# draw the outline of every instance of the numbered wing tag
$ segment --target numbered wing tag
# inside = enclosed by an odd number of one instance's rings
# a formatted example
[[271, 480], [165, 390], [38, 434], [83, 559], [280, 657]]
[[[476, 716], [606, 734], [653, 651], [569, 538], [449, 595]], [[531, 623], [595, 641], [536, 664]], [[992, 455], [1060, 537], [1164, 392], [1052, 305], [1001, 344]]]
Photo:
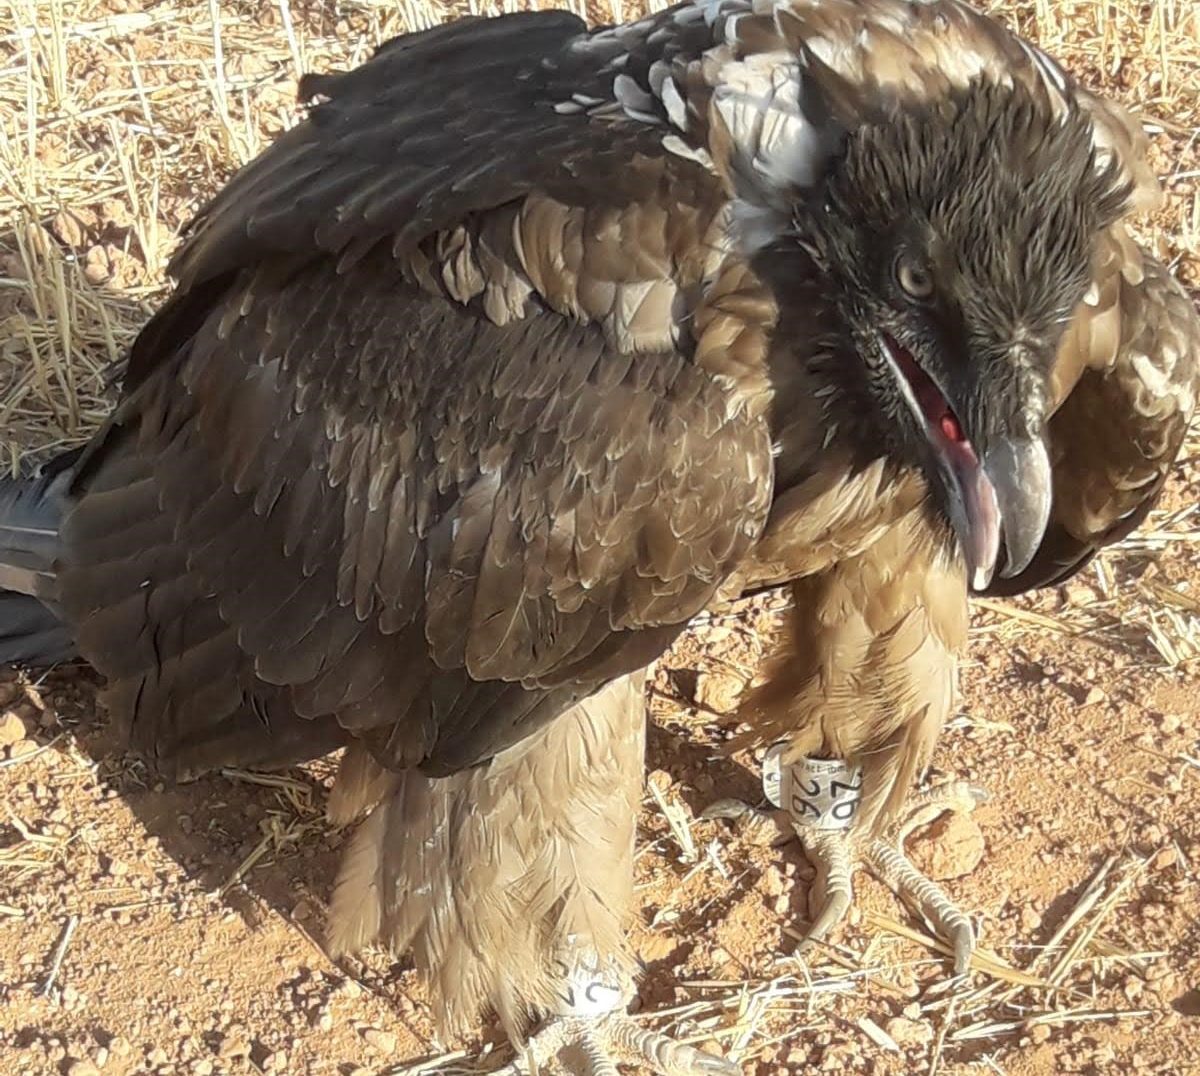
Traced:
[[781, 761], [786, 744], [780, 743], [769, 749], [764, 758], [762, 775], [764, 794], [773, 805], [787, 811], [796, 825], [823, 830], [840, 830], [849, 828], [859, 808], [862, 794], [862, 769], [840, 760], [802, 758], [788, 767]]

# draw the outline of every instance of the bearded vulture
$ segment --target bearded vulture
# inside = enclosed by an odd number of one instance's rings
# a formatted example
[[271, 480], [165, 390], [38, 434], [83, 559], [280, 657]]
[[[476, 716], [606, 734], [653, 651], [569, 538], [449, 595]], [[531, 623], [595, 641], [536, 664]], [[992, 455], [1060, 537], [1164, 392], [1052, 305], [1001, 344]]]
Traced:
[[958, 0], [693, 0], [630, 24], [593, 30], [566, 11], [469, 18], [390, 41], [358, 69], [303, 81], [309, 116], [231, 179], [194, 222], [171, 267], [178, 287], [133, 344], [117, 409], [81, 452], [4, 491], [2, 658], [35, 660], [75, 651], [108, 677], [110, 707], [160, 769], [181, 778], [225, 765], [284, 767], [346, 747], [328, 811], [337, 822], [360, 819], [333, 892], [329, 932], [335, 952], [381, 942], [414, 953], [447, 1034], [464, 1030], [490, 1008], [539, 1064], [562, 1053], [579, 1073], [614, 1072], [613, 1058], [677, 1075], [737, 1070], [628, 1021], [634, 965], [624, 937], [643, 764], [645, 671], [699, 612], [753, 589], [790, 586], [795, 602], [788, 650], [746, 712], [761, 743], [784, 741], [778, 779], [821, 878], [812, 901], [817, 935], [846, 907], [851, 865], [862, 858], [922, 904], [955, 940], [962, 970], [971, 928], [888, 842], [951, 707], [971, 592], [1008, 595], [1065, 579], [1144, 518], [1161, 490], [1193, 412], [1200, 327], [1187, 294], [1125, 228], [1158, 197], [1140, 128], [1032, 46]]

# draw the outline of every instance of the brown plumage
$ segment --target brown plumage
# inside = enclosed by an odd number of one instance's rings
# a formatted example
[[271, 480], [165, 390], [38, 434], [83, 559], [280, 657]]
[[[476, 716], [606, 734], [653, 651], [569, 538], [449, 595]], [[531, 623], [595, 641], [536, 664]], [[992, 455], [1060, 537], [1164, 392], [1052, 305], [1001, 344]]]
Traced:
[[[306, 79], [312, 114], [229, 182], [196, 221], [172, 266], [179, 287], [133, 345], [120, 406], [84, 451], [35, 487], [11, 491], [5, 584], [43, 600], [111, 685], [111, 702], [139, 748], [180, 777], [228, 764], [286, 766], [348, 744], [329, 810], [337, 821], [361, 820], [333, 894], [330, 938], [339, 951], [379, 941], [415, 952], [446, 1028], [459, 1031], [490, 1006], [517, 1038], [548, 1013], [585, 1040], [577, 972], [627, 998], [631, 960], [622, 938], [641, 773], [644, 671], [699, 611], [756, 587], [790, 585], [796, 602], [786, 651], [746, 711], [758, 740], [788, 739], [790, 755], [845, 759], [864, 766], [858, 833], [880, 832], [896, 817], [951, 708], [969, 586], [1004, 594], [1063, 579], [1144, 517], [1161, 488], [1192, 413], [1200, 330], [1187, 296], [1121, 223], [1156, 197], [1141, 133], [1120, 110], [1080, 89], [1046, 57], [957, 0], [794, 0], [789, 4], [711, 0], [596, 33], [565, 12], [470, 19], [393, 41], [355, 72]], [[648, 1042], [610, 1015], [606, 1044], [674, 1073], [725, 1070], [661, 1039]], [[59, 526], [51, 555], [28, 539], [28, 506]]]

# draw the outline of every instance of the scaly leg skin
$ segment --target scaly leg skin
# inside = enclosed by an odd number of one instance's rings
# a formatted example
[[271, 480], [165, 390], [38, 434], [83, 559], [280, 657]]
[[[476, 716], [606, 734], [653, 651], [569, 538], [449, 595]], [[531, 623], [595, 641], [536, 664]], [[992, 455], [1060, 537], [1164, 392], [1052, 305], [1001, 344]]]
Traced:
[[495, 1076], [523, 1076], [545, 1072], [567, 1073], [571, 1076], [618, 1076], [618, 1063], [650, 1071], [659, 1076], [740, 1076], [741, 1069], [735, 1064], [677, 1042], [662, 1033], [640, 1027], [625, 1012], [625, 1003], [633, 993], [632, 984], [621, 982], [618, 973], [597, 969], [595, 961], [576, 961], [572, 968], [562, 961], [563, 983], [556, 1009], [524, 1046], [525, 1056], [496, 1071]]
[[[807, 823], [807, 817], [792, 810], [792, 828], [817, 872], [808, 898], [810, 927], [797, 953], [802, 956], [825, 938], [845, 915], [852, 901], [852, 873], [857, 862], [868, 868], [954, 948], [954, 978], [941, 988], [952, 985], [967, 974], [975, 944], [973, 926], [938, 884], [922, 875], [904, 853], [903, 843], [912, 831], [948, 811], [968, 813], [988, 797], [983, 789], [958, 780], [919, 792], [910, 803], [907, 813], [878, 837], [859, 837], [848, 829], [822, 829]], [[780, 828], [777, 815], [768, 815], [738, 800], [723, 800], [710, 806], [701, 817], [732, 819], [740, 827], [774, 839]]]

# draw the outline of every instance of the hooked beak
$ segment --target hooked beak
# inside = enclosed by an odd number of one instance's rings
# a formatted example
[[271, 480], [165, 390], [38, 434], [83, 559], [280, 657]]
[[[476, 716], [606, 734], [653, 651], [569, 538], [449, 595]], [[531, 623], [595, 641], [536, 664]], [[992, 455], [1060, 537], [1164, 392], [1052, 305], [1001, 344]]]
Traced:
[[998, 439], [980, 460], [948, 400], [907, 349], [884, 332], [883, 351], [910, 407], [922, 425], [945, 478], [950, 501], [950, 518], [966, 560], [972, 590], [985, 591], [995, 573], [1002, 535], [1007, 557], [1001, 575], [1007, 579], [1024, 571], [1038, 550], [1049, 519], [1052, 500], [1052, 478], [1049, 457], [1043, 439]]

